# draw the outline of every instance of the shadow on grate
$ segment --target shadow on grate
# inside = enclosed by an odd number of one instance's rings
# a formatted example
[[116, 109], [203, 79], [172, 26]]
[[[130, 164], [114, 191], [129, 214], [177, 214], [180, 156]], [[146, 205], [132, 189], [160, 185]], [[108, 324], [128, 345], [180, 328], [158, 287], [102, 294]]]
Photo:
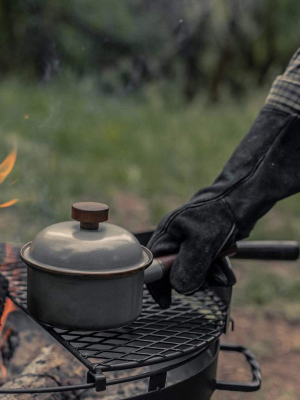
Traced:
[[[143, 309], [141, 316], [132, 324], [122, 328], [105, 331], [96, 331], [92, 332], [63, 330], [39, 323], [45, 329], [75, 356], [90, 370], [100, 367], [102, 371], [112, 371], [147, 366], [166, 361], [171, 361], [209, 346], [214, 341], [224, 332], [227, 313], [227, 308], [217, 296], [210, 290], [201, 291], [189, 297], [175, 295], [172, 306], [168, 310], [163, 310], [154, 302], [145, 286], [144, 290]], [[26, 301], [27, 281], [27, 267], [17, 259], [15, 261], [2, 263], [1, 272], [9, 281], [10, 298], [27, 313]], [[13, 250], [17, 254], [18, 248]]]

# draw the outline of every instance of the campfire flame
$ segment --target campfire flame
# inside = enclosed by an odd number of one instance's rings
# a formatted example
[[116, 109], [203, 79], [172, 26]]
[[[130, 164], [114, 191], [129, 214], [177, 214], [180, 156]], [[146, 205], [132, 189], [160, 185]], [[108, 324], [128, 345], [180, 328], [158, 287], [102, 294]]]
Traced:
[[[12, 333], [12, 329], [10, 327], [9, 330], [8, 328], [2, 336], [1, 334], [0, 347], [1, 352], [2, 352], [6, 342], [9, 338]], [[2, 361], [0, 368], [1, 373], [0, 376], [0, 381], [2, 385], [6, 380], [7, 376], [7, 369], [5, 365], [4, 366], [3, 358]]]
[[[6, 321], [10, 313], [16, 310], [17, 308], [10, 298], [7, 298], [5, 304], [3, 313], [1, 318], [0, 335], [0, 339], [2, 335], [3, 330], [5, 326]], [[1, 339], [0, 340], [0, 349], [1, 347]]]
[[[0, 344], [1, 342], [1, 338], [2, 334], [8, 315], [13, 311], [17, 309], [17, 308], [10, 298], [7, 298], [4, 307], [0, 322]], [[10, 243], [6, 243], [5, 246], [5, 256], [1, 265], [0, 266], [0, 274], [3, 267], [4, 268], [6, 264], [11, 263], [14, 261], [18, 261], [15, 256], [12, 245]]]
[[18, 202], [18, 199], [13, 199], [9, 201], [4, 203], [0, 204], [0, 208], [5, 208], [9, 207]]
[[[14, 167], [17, 155], [17, 151], [16, 146], [0, 165], [0, 184], [3, 182], [10, 173]], [[19, 199], [13, 199], [4, 203], [0, 204], [0, 208], [4, 208], [9, 207], [16, 203]]]
[[[10, 298], [6, 298], [3, 312], [1, 317], [0, 324], [0, 384], [3, 384], [5, 382], [7, 375], [7, 369], [4, 363], [3, 354], [3, 350], [5, 345], [12, 333], [12, 328], [5, 328], [6, 322], [8, 317], [10, 313], [16, 310], [17, 308]], [[16, 146], [4, 160], [0, 165], [0, 185], [5, 180], [12, 170], [15, 164], [17, 155], [17, 151]], [[0, 266], [0, 274], [2, 269], [5, 269], [5, 265], [14, 261], [18, 261], [15, 256], [11, 245], [7, 243], [5, 246], [5, 255], [3, 260]], [[11, 206], [16, 203], [19, 199], [13, 199], [0, 204], [0, 208], [6, 208]]]
[[[11, 299], [7, 297], [5, 303], [3, 312], [1, 317], [0, 326], [0, 385], [4, 383], [6, 379], [7, 375], [7, 369], [4, 364], [3, 355], [3, 349], [10, 336], [12, 333], [12, 329], [10, 328], [5, 329], [6, 322], [9, 314], [17, 309], [16, 305], [12, 301]], [[1, 270], [5, 269], [6, 264], [9, 264], [17, 260], [13, 250], [12, 244], [6, 243], [4, 252], [5, 256], [0, 266], [0, 274]]]

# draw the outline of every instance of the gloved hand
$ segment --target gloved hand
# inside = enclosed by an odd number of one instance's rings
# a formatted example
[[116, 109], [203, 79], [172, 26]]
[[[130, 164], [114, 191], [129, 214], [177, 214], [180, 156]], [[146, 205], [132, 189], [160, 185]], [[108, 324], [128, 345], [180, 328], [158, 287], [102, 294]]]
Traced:
[[160, 222], [148, 245], [155, 257], [168, 254], [179, 253], [170, 272], [170, 278], [147, 285], [155, 300], [165, 309], [171, 304], [171, 287], [183, 294], [191, 294], [202, 286], [209, 268], [214, 269], [214, 262], [218, 253], [223, 249], [237, 241], [247, 237], [257, 221], [274, 206], [277, 201], [300, 191], [300, 74], [299, 70], [300, 58], [298, 51], [290, 63], [284, 75], [278, 77], [274, 83], [266, 103], [248, 133], [237, 148], [214, 183], [210, 186], [197, 192], [187, 204], [165, 216]]

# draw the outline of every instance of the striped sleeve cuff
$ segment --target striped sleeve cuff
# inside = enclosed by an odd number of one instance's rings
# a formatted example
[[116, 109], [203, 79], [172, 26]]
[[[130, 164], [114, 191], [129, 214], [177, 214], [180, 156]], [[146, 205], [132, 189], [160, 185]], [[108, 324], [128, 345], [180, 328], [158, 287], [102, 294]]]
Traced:
[[295, 113], [300, 114], [300, 81], [296, 81], [284, 75], [282, 75], [277, 77], [273, 84], [268, 96], [265, 103], [289, 113]]
[[269, 104], [277, 108], [289, 113], [295, 113], [300, 114], [300, 47], [293, 56], [288, 65], [283, 75], [278, 76], [274, 82], [268, 96], [266, 100], [266, 104]]

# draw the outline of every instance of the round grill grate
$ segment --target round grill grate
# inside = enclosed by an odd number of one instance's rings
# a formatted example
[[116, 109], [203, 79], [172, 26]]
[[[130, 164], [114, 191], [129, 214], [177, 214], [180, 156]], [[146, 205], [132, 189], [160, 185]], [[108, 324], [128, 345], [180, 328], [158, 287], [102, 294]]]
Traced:
[[[146, 288], [144, 288], [143, 310], [141, 315], [134, 323], [129, 326], [113, 330], [88, 332], [82, 331], [67, 331], [39, 323], [44, 328], [85, 365], [89, 370], [94, 371], [99, 367], [103, 371], [112, 371], [147, 366], [162, 362], [171, 361], [209, 346], [214, 341], [224, 332], [227, 315], [227, 308], [219, 298], [210, 290], [201, 291], [190, 297], [175, 295], [172, 306], [166, 310], [162, 310], [153, 300]], [[2, 273], [9, 281], [10, 296], [14, 302], [26, 312], [27, 272], [26, 266], [18, 258], [19, 247], [11, 247], [11, 258], [6, 257], [0, 268]]]

